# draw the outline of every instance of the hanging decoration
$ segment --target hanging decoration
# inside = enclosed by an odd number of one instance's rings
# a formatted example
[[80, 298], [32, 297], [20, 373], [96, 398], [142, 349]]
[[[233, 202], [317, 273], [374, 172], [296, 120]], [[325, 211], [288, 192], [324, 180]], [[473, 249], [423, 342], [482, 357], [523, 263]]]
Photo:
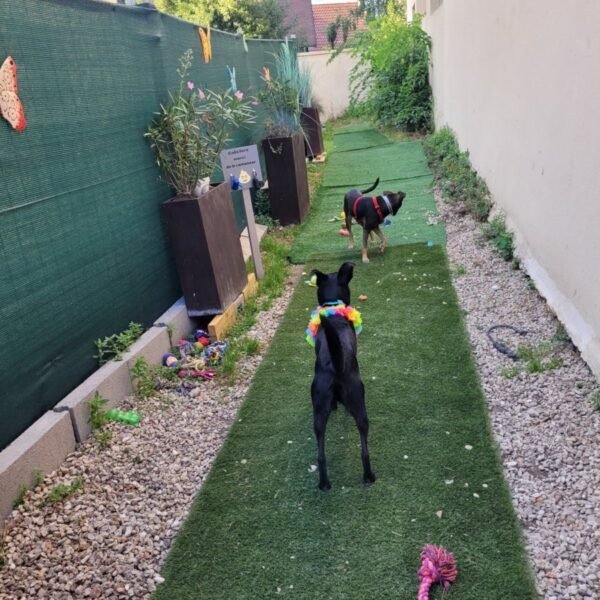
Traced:
[[210, 27], [207, 27], [206, 33], [202, 27], [198, 27], [198, 31], [199, 35], [202, 45], [204, 59], [205, 63], [209, 63], [212, 59], [211, 34]]
[[26, 122], [23, 107], [18, 96], [18, 88], [16, 71], [17, 67], [12, 57], [8, 56], [0, 68], [0, 114], [15, 130], [20, 131], [24, 130], [26, 126]]
[[235, 67], [231, 67], [227, 64], [227, 70], [229, 75], [230, 81], [230, 87], [231, 91], [235, 94], [237, 92], [236, 73]]

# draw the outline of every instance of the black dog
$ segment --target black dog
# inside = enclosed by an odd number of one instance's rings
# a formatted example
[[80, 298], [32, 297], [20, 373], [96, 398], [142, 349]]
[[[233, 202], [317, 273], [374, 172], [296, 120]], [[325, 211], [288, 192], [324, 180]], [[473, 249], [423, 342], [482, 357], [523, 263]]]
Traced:
[[363, 196], [376, 188], [379, 182], [379, 177], [372, 186], [362, 192], [356, 189], [349, 190], [344, 197], [344, 208], [346, 225], [349, 235], [349, 242], [348, 249], [353, 249], [354, 242], [351, 227], [353, 218], [363, 227], [362, 246], [362, 263], [368, 263], [368, 243], [369, 237], [373, 232], [381, 239], [380, 252], [384, 252], [386, 244], [386, 239], [379, 227], [388, 215], [396, 215], [402, 204], [406, 194], [401, 191], [396, 193], [387, 191], [378, 196]]
[[[325, 454], [325, 432], [328, 418], [332, 410], [336, 409], [338, 402], [342, 403], [354, 418], [360, 435], [364, 483], [373, 483], [376, 478], [371, 469], [367, 442], [368, 428], [364, 386], [360, 376], [359, 367], [356, 355], [357, 349], [357, 341], [355, 329], [352, 323], [343, 316], [335, 314], [328, 317], [322, 317], [315, 339], [316, 362], [311, 391], [313, 407], [314, 429], [318, 446], [319, 488], [324, 491], [330, 489], [331, 485], [328, 478]], [[317, 294], [320, 307], [325, 307], [340, 304], [350, 305], [350, 290], [348, 285], [353, 275], [353, 263], [345, 262], [337, 273], [325, 274], [317, 270], [313, 271], [317, 279]]]

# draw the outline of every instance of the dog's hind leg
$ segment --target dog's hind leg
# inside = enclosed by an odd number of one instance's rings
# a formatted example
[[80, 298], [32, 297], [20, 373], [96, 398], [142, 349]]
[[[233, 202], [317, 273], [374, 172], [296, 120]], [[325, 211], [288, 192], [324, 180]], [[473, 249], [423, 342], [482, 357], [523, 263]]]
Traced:
[[331, 486], [327, 473], [327, 466], [325, 452], [325, 434], [327, 423], [334, 401], [334, 393], [332, 382], [323, 379], [316, 375], [311, 388], [311, 392], [313, 408], [313, 423], [315, 435], [317, 443], [318, 453], [319, 481], [319, 488], [323, 491], [329, 490]]
[[327, 422], [329, 415], [329, 407], [325, 410], [320, 407], [314, 409], [313, 415], [314, 419], [314, 430], [317, 441], [318, 453], [319, 483], [319, 489], [326, 491], [330, 489], [331, 485], [328, 478], [325, 451], [325, 434]]
[[347, 408], [355, 420], [359, 433], [361, 445], [361, 456], [363, 467], [363, 482], [369, 484], [375, 482], [376, 477], [371, 468], [368, 446], [368, 436], [369, 424], [366, 409], [364, 395], [364, 386], [362, 382], [350, 392], [350, 397], [347, 403]]
[[368, 246], [369, 232], [365, 229], [363, 227], [362, 244], [362, 261], [363, 263], [367, 263], [369, 262], [368, 255]]

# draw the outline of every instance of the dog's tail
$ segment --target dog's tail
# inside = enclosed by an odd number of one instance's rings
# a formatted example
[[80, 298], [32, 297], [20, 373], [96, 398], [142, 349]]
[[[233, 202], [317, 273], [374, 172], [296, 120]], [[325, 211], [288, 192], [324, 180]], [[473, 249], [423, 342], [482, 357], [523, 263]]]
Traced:
[[349, 359], [348, 352], [345, 350], [340, 337], [340, 332], [337, 326], [327, 318], [323, 316], [321, 318], [321, 325], [323, 328], [329, 349], [331, 359], [335, 373], [342, 374], [348, 372], [351, 368], [351, 363]]
[[366, 193], [370, 192], [376, 188], [379, 183], [379, 178], [377, 178], [373, 185], [366, 189], [361, 191], [362, 194], [366, 194]]

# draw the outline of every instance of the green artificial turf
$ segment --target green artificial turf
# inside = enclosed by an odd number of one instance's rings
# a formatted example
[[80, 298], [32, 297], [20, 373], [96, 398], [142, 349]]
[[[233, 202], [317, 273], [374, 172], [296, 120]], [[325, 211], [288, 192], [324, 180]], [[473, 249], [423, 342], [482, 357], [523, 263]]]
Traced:
[[[289, 254], [290, 260], [295, 263], [305, 263], [311, 255], [330, 252], [343, 253], [345, 258], [355, 261], [361, 261], [362, 229], [358, 224], [353, 224], [354, 248], [351, 252], [347, 250], [348, 238], [340, 235], [342, 220], [330, 221], [334, 217], [340, 218], [340, 214], [343, 208], [343, 197], [348, 188], [322, 188], [319, 191], [308, 218], [295, 239]], [[374, 194], [382, 192], [387, 189], [391, 191], [403, 190], [407, 195], [400, 210], [395, 217], [391, 218], [393, 225], [381, 227], [389, 246], [400, 244], [431, 241], [436, 244], [444, 244], [446, 239], [443, 224], [436, 221], [437, 210], [431, 189], [431, 175], [407, 180], [388, 181], [383, 186], [379, 185]], [[378, 255], [378, 245], [372, 245], [369, 254], [371, 260]], [[435, 217], [430, 222], [427, 217]]]
[[333, 151], [337, 153], [345, 151], [362, 149], [380, 145], [388, 145], [392, 143], [387, 137], [375, 130], [369, 127], [369, 128], [358, 130], [336, 130], [333, 145]]
[[[419, 141], [392, 143], [373, 128], [352, 125], [335, 132], [334, 139], [334, 151], [326, 164], [322, 185], [313, 204], [309, 217], [296, 237], [290, 252], [290, 260], [295, 263], [305, 263], [311, 255], [327, 252], [343, 252], [348, 244], [347, 238], [339, 235], [341, 221], [330, 222], [332, 218], [339, 217], [343, 207], [343, 198], [346, 191], [353, 187], [365, 188], [379, 177], [381, 182], [372, 193], [378, 194], [384, 191], [404, 191], [406, 196], [402, 207], [396, 216], [392, 218], [393, 225], [382, 229], [390, 245], [419, 242], [445, 243], [445, 231], [443, 225], [429, 218], [438, 214], [431, 186], [432, 176]], [[345, 252], [344, 257], [359, 260], [362, 235], [360, 226], [354, 225], [355, 250]], [[364, 142], [372, 143], [371, 147], [358, 150], [347, 150], [351, 147], [357, 147]], [[370, 253], [371, 258], [377, 251], [375, 246]], [[378, 137], [386, 142], [377, 144]], [[335, 151], [342, 146], [346, 151]]]
[[[359, 440], [353, 421], [341, 406], [329, 421], [327, 453], [332, 490], [324, 494], [317, 489], [318, 475], [308, 470], [316, 462], [310, 394], [315, 351], [304, 341], [304, 330], [316, 300], [316, 289], [300, 283], [227, 439], [171, 551], [162, 573], [166, 580], [155, 593], [156, 600], [291, 598], [314, 599], [414, 599], [416, 594], [420, 550], [425, 543], [443, 544], [455, 554], [460, 575], [449, 596], [463, 600], [524, 600], [536, 597], [520, 534], [489, 427], [486, 410], [442, 245], [413, 244], [389, 248], [385, 255], [367, 265], [357, 264], [351, 287], [354, 298], [367, 293], [368, 300], [360, 304], [365, 328], [359, 339], [359, 356], [371, 425], [370, 442], [372, 466], [379, 479], [370, 488], [362, 485]], [[329, 254], [306, 265], [336, 271], [343, 257]], [[438, 588], [431, 597], [442, 598]]]

